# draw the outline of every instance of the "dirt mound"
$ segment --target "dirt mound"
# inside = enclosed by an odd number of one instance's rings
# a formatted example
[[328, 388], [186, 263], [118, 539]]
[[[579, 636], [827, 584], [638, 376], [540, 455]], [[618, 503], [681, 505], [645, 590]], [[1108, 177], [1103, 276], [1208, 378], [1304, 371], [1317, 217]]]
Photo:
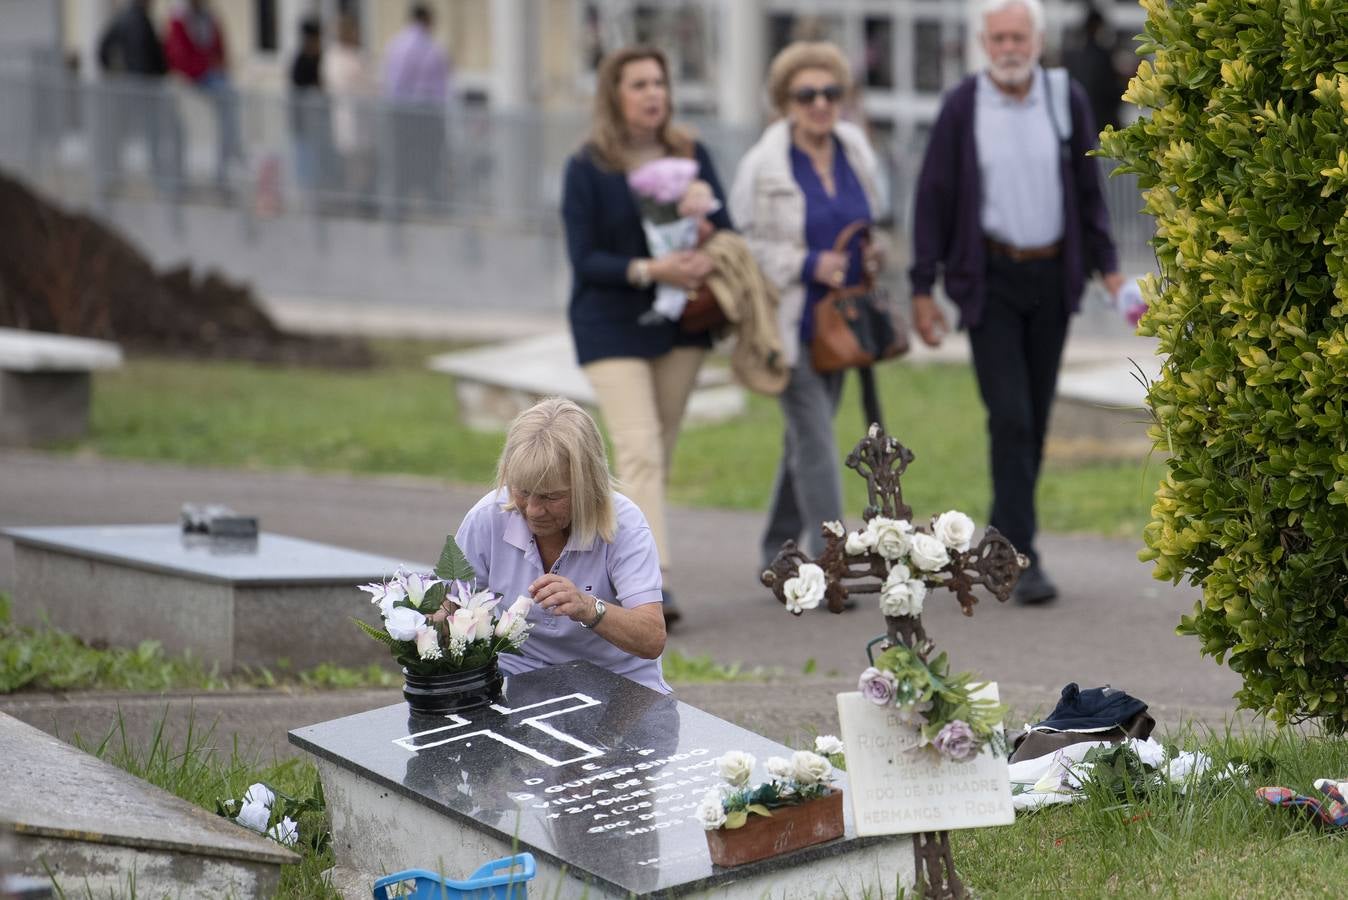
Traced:
[[0, 171], [0, 277], [0, 326], [115, 340], [130, 352], [351, 367], [371, 365], [372, 355], [366, 342], [354, 339], [292, 335], [281, 331], [260, 307], [250, 289], [211, 272], [200, 278], [186, 267], [157, 273], [144, 256], [118, 233], [90, 216], [68, 213], [40, 197], [16, 179]]

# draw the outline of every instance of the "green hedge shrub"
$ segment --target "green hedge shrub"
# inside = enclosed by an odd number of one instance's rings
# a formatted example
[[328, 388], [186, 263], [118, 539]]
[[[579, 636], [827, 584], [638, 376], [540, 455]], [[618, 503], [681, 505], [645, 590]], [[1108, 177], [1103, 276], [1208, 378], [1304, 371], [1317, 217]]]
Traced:
[[1143, 286], [1150, 305], [1139, 330], [1158, 337], [1166, 360], [1148, 395], [1157, 447], [1171, 455], [1171, 470], [1157, 491], [1142, 559], [1155, 561], [1155, 577], [1201, 585], [1202, 599], [1178, 629], [1201, 639], [1202, 652], [1225, 662], [1244, 679], [1237, 700], [1284, 723], [1319, 718], [1333, 733], [1348, 731], [1348, 440], [1344, 422], [1348, 380], [1348, 67], [1348, 1], [1331, 0], [1143, 0], [1149, 16], [1140, 52], [1155, 58], [1143, 63], [1126, 96], [1151, 113], [1123, 131], [1104, 135], [1103, 152], [1140, 176], [1147, 211], [1156, 218], [1160, 277]]

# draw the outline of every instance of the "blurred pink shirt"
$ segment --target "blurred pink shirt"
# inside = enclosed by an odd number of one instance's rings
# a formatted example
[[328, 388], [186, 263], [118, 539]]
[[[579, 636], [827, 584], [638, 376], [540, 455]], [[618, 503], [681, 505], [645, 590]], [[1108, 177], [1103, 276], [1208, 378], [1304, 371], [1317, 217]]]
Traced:
[[[597, 538], [588, 548], [569, 541], [551, 571], [569, 579], [584, 593], [626, 608], [662, 601], [659, 558], [648, 524], [636, 504], [617, 492], [613, 496], [618, 525], [612, 544]], [[502, 509], [508, 498], [503, 489], [486, 495], [469, 511], [454, 538], [477, 574], [477, 584], [501, 595], [506, 607], [544, 573], [541, 556], [523, 515]], [[570, 661], [586, 660], [662, 693], [673, 692], [663, 678], [660, 659], [647, 660], [625, 652], [568, 617], [555, 615], [534, 605], [526, 618], [533, 627], [519, 654], [502, 654], [499, 659], [500, 670], [511, 675]]]
[[402, 101], [443, 103], [447, 97], [450, 68], [447, 54], [433, 39], [425, 28], [412, 24], [403, 29], [388, 45], [385, 56], [383, 90], [386, 97]]

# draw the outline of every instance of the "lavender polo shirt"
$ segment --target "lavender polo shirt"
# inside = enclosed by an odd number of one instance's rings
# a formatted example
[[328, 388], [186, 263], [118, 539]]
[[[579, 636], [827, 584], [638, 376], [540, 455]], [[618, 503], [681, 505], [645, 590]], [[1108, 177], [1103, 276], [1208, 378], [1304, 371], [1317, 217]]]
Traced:
[[[661, 601], [661, 575], [656, 547], [646, 519], [631, 500], [615, 492], [616, 534], [612, 544], [597, 538], [588, 547], [577, 546], [573, 537], [567, 544], [550, 572], [569, 578], [580, 590], [612, 604], [629, 608]], [[541, 556], [523, 515], [502, 509], [508, 498], [505, 490], [488, 493], [468, 512], [454, 538], [477, 573], [478, 585], [501, 595], [503, 605], [509, 605], [544, 573]], [[498, 665], [507, 674], [518, 674], [546, 666], [577, 660], [586, 660], [662, 693], [673, 692], [663, 678], [660, 659], [648, 660], [629, 654], [566, 616], [553, 615], [535, 605], [526, 617], [533, 627], [519, 654], [501, 654]]]

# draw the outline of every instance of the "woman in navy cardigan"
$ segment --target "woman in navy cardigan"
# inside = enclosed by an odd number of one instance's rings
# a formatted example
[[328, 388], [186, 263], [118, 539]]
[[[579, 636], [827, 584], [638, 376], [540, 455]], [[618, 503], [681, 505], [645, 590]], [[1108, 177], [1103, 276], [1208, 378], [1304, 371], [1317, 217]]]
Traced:
[[[594, 390], [615, 451], [617, 475], [649, 523], [666, 577], [670, 567], [665, 508], [665, 483], [681, 421], [700, 366], [711, 344], [709, 335], [683, 335], [675, 322], [645, 314], [652, 309], [657, 281], [694, 291], [712, 270], [711, 258], [699, 250], [678, 251], [651, 259], [637, 204], [627, 184], [627, 172], [647, 162], [666, 156], [692, 157], [699, 163], [699, 178], [707, 182], [723, 207], [710, 218], [716, 228], [731, 228], [721, 185], [706, 149], [673, 124], [667, 61], [661, 52], [650, 48], [628, 48], [608, 55], [599, 67], [591, 135], [584, 146], [568, 160], [561, 206], [573, 279], [568, 312], [577, 358]], [[664, 608], [667, 623], [679, 617], [666, 590]]]

